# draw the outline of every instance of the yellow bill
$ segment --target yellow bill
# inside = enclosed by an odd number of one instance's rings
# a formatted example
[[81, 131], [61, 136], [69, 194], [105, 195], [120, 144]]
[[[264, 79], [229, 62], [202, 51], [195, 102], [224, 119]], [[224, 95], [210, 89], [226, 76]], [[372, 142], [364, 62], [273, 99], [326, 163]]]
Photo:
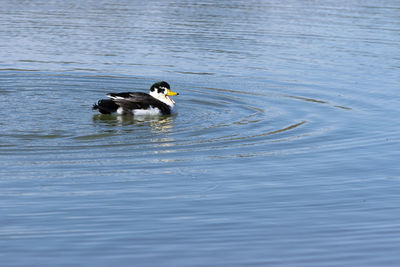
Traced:
[[167, 89], [167, 90], [167, 96], [175, 96], [180, 94], [172, 91], [173, 90]]

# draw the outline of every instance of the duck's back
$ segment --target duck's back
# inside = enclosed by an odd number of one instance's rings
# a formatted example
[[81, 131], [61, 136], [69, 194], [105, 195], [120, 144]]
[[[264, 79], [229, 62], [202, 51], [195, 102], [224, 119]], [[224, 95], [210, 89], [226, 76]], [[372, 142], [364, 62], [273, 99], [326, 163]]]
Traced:
[[98, 109], [100, 113], [105, 114], [110, 114], [115, 113], [122, 114], [145, 115], [157, 115], [155, 114], [166, 115], [171, 114], [171, 107], [146, 93], [138, 92], [124, 92], [120, 93], [110, 93], [106, 95], [110, 97], [110, 99], [103, 99], [93, 106], [93, 109]]

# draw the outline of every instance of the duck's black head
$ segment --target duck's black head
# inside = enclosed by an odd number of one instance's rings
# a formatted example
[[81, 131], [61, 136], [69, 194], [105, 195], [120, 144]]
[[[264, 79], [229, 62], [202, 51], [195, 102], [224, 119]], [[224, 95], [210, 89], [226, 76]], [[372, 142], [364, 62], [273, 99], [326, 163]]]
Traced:
[[164, 94], [170, 89], [170, 85], [166, 82], [165, 81], [161, 81], [153, 84], [150, 89], [150, 92], [156, 92], [154, 93]]

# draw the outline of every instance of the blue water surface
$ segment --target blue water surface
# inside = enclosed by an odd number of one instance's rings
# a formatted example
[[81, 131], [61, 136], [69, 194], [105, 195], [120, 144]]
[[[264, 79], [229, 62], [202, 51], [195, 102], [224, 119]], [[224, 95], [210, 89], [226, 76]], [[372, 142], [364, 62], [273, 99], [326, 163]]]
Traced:
[[[158, 1], [72, 1], [19, 1], [2, 1], [0, 8], [0, 231], [1, 266], [397, 266], [399, 261], [400, 223], [400, 129], [399, 118], [400, 58], [400, 3], [394, 0], [342, 1]], [[178, 115], [146, 118], [102, 115], [91, 110], [91, 106], [108, 92], [136, 91], [147, 92], [151, 84], [164, 79], [181, 95], [174, 97], [178, 108]]]

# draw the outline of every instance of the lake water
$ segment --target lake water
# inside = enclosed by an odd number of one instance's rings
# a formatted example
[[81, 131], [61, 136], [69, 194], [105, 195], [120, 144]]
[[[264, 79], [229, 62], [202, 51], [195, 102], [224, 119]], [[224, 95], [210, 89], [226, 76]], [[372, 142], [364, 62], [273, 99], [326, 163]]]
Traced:
[[[400, 55], [400, 2], [395, 0], [339, 1], [152, 1], [56, 1], [18, 1], [0, 1], [0, 248], [1, 266], [397, 266], [400, 261], [400, 125], [399, 121]], [[160, 80], [166, 80], [180, 95], [174, 98], [180, 111], [174, 116], [147, 118], [101, 115], [91, 110], [92, 104], [109, 92], [134, 91], [147, 92], [151, 84]]]

